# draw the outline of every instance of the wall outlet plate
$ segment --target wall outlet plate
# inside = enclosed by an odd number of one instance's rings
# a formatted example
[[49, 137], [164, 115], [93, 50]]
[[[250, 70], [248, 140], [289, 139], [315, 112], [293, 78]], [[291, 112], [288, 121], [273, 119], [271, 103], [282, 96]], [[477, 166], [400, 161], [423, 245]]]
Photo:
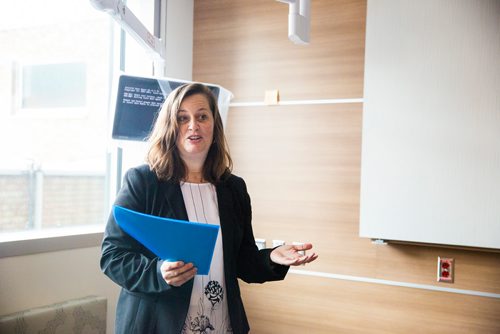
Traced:
[[437, 278], [437, 282], [442, 282], [453, 283], [454, 279], [454, 259], [452, 258], [448, 258], [438, 257]]
[[255, 242], [259, 250], [267, 248], [266, 247], [266, 240], [262, 238], [255, 238]]

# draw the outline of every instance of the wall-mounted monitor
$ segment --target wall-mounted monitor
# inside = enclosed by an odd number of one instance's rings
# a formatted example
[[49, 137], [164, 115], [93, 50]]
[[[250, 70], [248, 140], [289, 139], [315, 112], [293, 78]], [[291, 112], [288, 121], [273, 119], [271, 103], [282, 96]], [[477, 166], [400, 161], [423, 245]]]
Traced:
[[[142, 77], [126, 75], [121, 75], [118, 80], [116, 102], [112, 133], [112, 138], [119, 140], [145, 141], [149, 135], [155, 120], [160, 109], [167, 96], [176, 88], [188, 82], [189, 81], [162, 78]], [[219, 108], [224, 121], [227, 110], [227, 106], [232, 95], [230, 92], [217, 85], [206, 84], [212, 91], [219, 104]]]

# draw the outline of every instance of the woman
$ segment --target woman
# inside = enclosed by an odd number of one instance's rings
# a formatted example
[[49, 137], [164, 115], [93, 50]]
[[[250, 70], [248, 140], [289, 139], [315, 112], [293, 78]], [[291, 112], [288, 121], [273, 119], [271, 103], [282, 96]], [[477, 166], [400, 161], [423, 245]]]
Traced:
[[126, 173], [123, 185], [114, 204], [152, 215], [221, 225], [210, 269], [209, 275], [196, 275], [196, 268], [190, 263], [163, 261], [119, 228], [111, 214], [108, 221], [102, 245], [101, 270], [122, 288], [117, 305], [116, 324], [116, 333], [237, 333], [248, 333], [249, 327], [242, 302], [237, 277], [249, 283], [257, 283], [284, 279], [290, 265], [301, 265], [315, 260], [318, 256], [314, 253], [307, 255], [302, 252], [312, 248], [311, 244], [298, 245], [285, 245], [272, 249], [257, 250], [251, 224], [251, 209], [250, 200], [244, 180], [231, 174], [232, 162], [229, 155], [216, 100], [209, 88], [201, 84], [194, 83], [180, 86], [168, 96], [159, 114], [149, 140], [150, 146], [147, 158], [147, 164], [131, 169]]

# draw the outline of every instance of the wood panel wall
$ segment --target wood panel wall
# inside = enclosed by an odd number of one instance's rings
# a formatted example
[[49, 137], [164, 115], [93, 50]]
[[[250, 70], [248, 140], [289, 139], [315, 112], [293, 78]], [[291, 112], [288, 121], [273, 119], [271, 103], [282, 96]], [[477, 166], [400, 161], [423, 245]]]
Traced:
[[[320, 256], [317, 261], [298, 270], [466, 290], [500, 294], [500, 254], [476, 250], [405, 244], [374, 245], [370, 240], [359, 238], [359, 190], [360, 186], [362, 103], [318, 105], [242, 106], [230, 108], [226, 130], [236, 173], [246, 180], [252, 200], [255, 237], [266, 238], [269, 247], [272, 239], [312, 242]], [[266, 90], [279, 89], [281, 100], [363, 98], [363, 77], [366, 0], [312, 0], [311, 45], [305, 46], [295, 45], [287, 39], [288, 6], [273, 0], [236, 1], [232, 0], [195, 0], [195, 7], [193, 80], [220, 84], [235, 93], [233, 102], [263, 102]], [[253, 333], [462, 333], [500, 333], [500, 299], [429, 290], [311, 276], [290, 273], [285, 281], [254, 285], [240, 284]], [[437, 256], [456, 258], [455, 280], [453, 284], [436, 282]]]

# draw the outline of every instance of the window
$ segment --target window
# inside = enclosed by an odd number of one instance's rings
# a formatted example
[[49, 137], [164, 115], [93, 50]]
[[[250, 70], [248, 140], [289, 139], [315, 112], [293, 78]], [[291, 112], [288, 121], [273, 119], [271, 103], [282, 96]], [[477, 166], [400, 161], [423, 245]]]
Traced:
[[114, 24], [108, 15], [95, 10], [88, 1], [74, 0], [56, 0], [45, 2], [26, 0], [3, 8], [0, 15], [0, 140], [0, 235], [33, 231], [59, 230], [78, 226], [103, 225], [109, 212], [110, 186], [109, 121], [109, 102], [114, 60]]
[[[78, 0], [52, 0], [48, 2], [28, 0], [21, 2], [15, 2], [0, 12], [0, 143], [0, 248], [2, 257], [77, 247], [96, 246], [102, 238], [101, 234], [122, 175], [118, 170], [127, 169], [126, 161], [121, 161], [124, 155], [132, 165], [142, 161], [143, 153], [126, 154], [110, 140], [112, 117], [109, 106], [113, 100], [113, 82], [121, 71], [138, 75], [151, 76], [156, 65], [153, 61], [150, 53], [122, 31], [108, 14], [95, 10], [89, 2]], [[162, 6], [158, 0], [129, 0], [128, 5], [150, 31], [154, 31], [155, 12]]]
[[[79, 230], [93, 235], [81, 242], [71, 237], [70, 241], [88, 246], [101, 239], [90, 232], [101, 231], [109, 213], [110, 204], [113, 200], [120, 173], [115, 173], [118, 167], [126, 168], [120, 160], [122, 153], [110, 139], [112, 116], [110, 106], [113, 99], [113, 81], [121, 71], [138, 75], [152, 76], [154, 65], [151, 55], [120, 29], [107, 13], [96, 10], [88, 1], [74, 0], [53, 0], [46, 2], [28, 0], [14, 3], [0, 11], [0, 133], [0, 244], [3, 257], [24, 252], [15, 250], [6, 244], [19, 240], [76, 235]], [[153, 23], [156, 0], [130, 0], [128, 5], [143, 22], [150, 31], [154, 31]], [[44, 244], [47, 250], [55, 250], [54, 242], [36, 242], [30, 251]], [[140, 159], [128, 156], [133, 165], [139, 163]]]

